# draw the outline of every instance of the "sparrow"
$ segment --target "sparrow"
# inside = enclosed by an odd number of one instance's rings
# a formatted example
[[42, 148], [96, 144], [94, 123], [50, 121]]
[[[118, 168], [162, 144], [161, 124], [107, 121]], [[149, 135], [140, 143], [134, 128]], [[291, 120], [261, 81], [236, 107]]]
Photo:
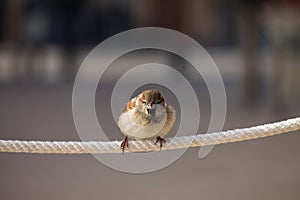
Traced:
[[160, 143], [160, 149], [165, 142], [166, 142], [164, 138], [173, 126], [176, 119], [175, 111], [172, 106], [168, 105], [165, 100], [161, 92], [157, 90], [146, 90], [141, 93], [127, 102], [124, 107], [119, 117], [117, 125], [120, 129], [121, 133], [125, 136], [120, 146], [124, 153], [125, 147], [129, 148], [128, 147], [128, 138], [133, 138], [137, 140], [149, 139], [156, 138], [155, 144]]

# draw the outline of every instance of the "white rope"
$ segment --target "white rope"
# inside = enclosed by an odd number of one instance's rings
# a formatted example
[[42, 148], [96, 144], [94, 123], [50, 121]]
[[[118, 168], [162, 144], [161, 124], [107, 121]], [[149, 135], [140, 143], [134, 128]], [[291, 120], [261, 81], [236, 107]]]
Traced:
[[[192, 136], [184, 136], [166, 139], [166, 143], [161, 150], [166, 150], [186, 148], [220, 144], [241, 141], [266, 137], [292, 131], [300, 130], [300, 117], [296, 118], [283, 121], [249, 128], [231, 130], [223, 132], [219, 132], [207, 134], [200, 134]], [[79, 142], [68, 141], [70, 142], [56, 141], [52, 142], [48, 141], [30, 141], [8, 140], [0, 140], [0, 152], [12, 152], [35, 153], [40, 153], [71, 154], [78, 154], [97, 153], [101, 154], [108, 153], [121, 153], [120, 145], [121, 141], [113, 141], [105, 142], [101, 141]], [[136, 152], [159, 151], [159, 145], [155, 145], [153, 140], [141, 140], [137, 141], [129, 141], [129, 148], [126, 148], [125, 152]]]

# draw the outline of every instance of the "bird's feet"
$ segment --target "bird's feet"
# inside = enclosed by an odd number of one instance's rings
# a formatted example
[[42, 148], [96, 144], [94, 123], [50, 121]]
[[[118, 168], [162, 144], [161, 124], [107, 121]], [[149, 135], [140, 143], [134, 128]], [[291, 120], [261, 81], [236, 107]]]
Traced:
[[155, 143], [156, 145], [159, 141], [160, 145], [160, 150], [162, 147], [163, 143], [166, 143], [166, 140], [165, 139], [160, 137], [161, 136], [158, 136]]
[[126, 147], [128, 148], [129, 147], [128, 142], [128, 138], [126, 135], [122, 142], [120, 146], [124, 154], [124, 152]]

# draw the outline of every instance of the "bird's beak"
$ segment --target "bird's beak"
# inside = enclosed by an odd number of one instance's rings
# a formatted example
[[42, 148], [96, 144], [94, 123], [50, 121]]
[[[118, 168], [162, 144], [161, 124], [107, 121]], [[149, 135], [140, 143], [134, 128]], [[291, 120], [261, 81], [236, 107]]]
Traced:
[[146, 105], [146, 107], [148, 110], [152, 109], [152, 103], [150, 103]]
[[148, 114], [154, 114], [155, 110], [154, 105], [153, 107], [153, 103], [150, 103], [146, 105], [147, 110]]

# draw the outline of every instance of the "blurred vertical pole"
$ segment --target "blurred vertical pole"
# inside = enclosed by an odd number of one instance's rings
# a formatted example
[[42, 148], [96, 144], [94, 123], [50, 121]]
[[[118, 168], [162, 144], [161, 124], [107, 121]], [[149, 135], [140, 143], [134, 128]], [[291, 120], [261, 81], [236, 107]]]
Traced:
[[292, 95], [292, 90], [298, 86], [293, 85], [293, 74], [297, 75], [295, 79], [298, 79], [299, 74], [297, 73], [296, 67], [299, 61], [294, 58], [299, 58], [298, 52], [299, 44], [299, 38], [300, 24], [299, 17], [300, 0], [286, 0], [284, 1], [275, 1], [267, 7], [266, 12], [268, 17], [266, 21], [268, 30], [266, 31], [269, 35], [271, 43], [272, 70], [271, 81], [272, 113], [283, 115], [287, 115], [289, 111], [288, 106], [289, 104], [295, 96]]
[[17, 80], [21, 77], [18, 76], [19, 72], [18, 65], [18, 57], [20, 56], [22, 36], [22, 31], [21, 27], [22, 23], [22, 11], [23, 1], [15, 0], [8, 0], [10, 1], [5, 1], [4, 6], [5, 6], [4, 11], [4, 16], [3, 23], [4, 21], [3, 30], [3, 39], [8, 42], [7, 44], [10, 50], [11, 63], [13, 70], [13, 77], [16, 81]]
[[279, 44], [275, 44], [272, 48], [273, 50], [272, 54], [273, 62], [272, 61], [273, 67], [272, 74], [271, 91], [272, 95], [271, 96], [273, 105], [272, 106], [272, 111], [277, 114], [281, 114], [285, 109], [284, 93], [282, 77], [285, 72], [283, 65], [283, 56], [284, 50], [283, 46]]
[[[130, 1], [131, 20], [134, 26], [151, 26], [167, 28], [181, 32], [186, 33], [186, 25], [184, 20], [185, 18], [185, 9], [187, 2], [180, 0], [166, 0], [162, 1], [158, 0], [145, 0], [143, 1]], [[173, 67], [178, 70], [184, 73], [186, 68], [184, 62], [178, 59], [174, 59], [174, 57], [170, 56], [166, 59], [169, 59], [169, 66]], [[182, 64], [178, 64], [179, 61], [183, 62]], [[180, 66], [180, 69], [177, 67]], [[173, 63], [176, 62], [176, 64]]]
[[271, 104], [271, 112], [277, 115], [282, 114], [285, 106], [284, 87], [285, 77], [286, 71], [284, 66], [286, 65], [286, 34], [286, 27], [287, 21], [286, 21], [282, 2], [274, 1], [266, 4], [264, 11], [265, 17], [264, 21], [265, 25], [265, 31], [267, 36], [270, 43], [271, 64], [272, 68], [270, 76], [271, 80], [270, 81], [270, 88], [271, 94], [270, 92]]
[[259, 97], [260, 91], [259, 79], [258, 52], [258, 34], [259, 20], [258, 18], [260, 9], [260, 5], [258, 1], [243, 0], [237, 3], [238, 15], [238, 31], [241, 50], [245, 69], [244, 72], [244, 85], [243, 89], [244, 95], [244, 100], [247, 105], [253, 105], [257, 103]]
[[[186, 2], [185, 1], [177, 0], [167, 0], [163, 1], [156, 1], [156, 6], [154, 7], [159, 7], [160, 9], [160, 16], [157, 20], [159, 26], [169, 28], [183, 33], [186, 34], [184, 27], [185, 27], [184, 20], [184, 7], [186, 6]], [[183, 75], [187, 73], [187, 68], [186, 64], [184, 60], [178, 59], [175, 57], [170, 56], [169, 59], [169, 65], [178, 71], [180, 71]], [[184, 48], [183, 45], [182, 48]]]

